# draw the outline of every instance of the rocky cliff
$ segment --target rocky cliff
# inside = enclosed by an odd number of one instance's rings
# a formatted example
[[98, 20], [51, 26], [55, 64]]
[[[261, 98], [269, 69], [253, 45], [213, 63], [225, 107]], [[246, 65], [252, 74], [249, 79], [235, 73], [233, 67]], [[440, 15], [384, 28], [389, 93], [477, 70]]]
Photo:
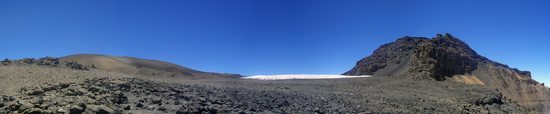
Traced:
[[542, 84], [532, 79], [530, 71], [522, 71], [491, 60], [478, 54], [464, 42], [455, 37], [447, 33], [445, 35], [439, 34], [434, 38], [416, 37], [410, 37], [408, 36], [401, 38], [394, 42], [383, 45], [376, 49], [372, 55], [358, 61], [356, 66], [349, 71], [344, 73], [344, 75], [366, 75], [408, 78], [419, 80], [427, 80], [457, 82], [472, 85], [477, 85], [489, 87], [495, 89], [504, 95], [505, 99], [519, 104], [533, 111], [542, 111], [544, 108], [544, 102], [548, 103], [548, 98], [550, 91]]

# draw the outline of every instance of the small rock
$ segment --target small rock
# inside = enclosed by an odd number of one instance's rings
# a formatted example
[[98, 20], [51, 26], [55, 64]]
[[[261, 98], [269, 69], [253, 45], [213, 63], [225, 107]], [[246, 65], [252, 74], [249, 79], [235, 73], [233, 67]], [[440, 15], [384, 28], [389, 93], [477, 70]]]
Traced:
[[14, 101], [16, 98], [12, 96], [3, 96], [0, 98], [0, 102], [1, 100], [6, 101]]
[[167, 108], [166, 108], [162, 106], [161, 105], [158, 109], [158, 110], [163, 111], [167, 111]]
[[45, 92], [41, 89], [36, 89], [38, 90], [34, 90], [27, 94], [30, 95], [41, 95]]
[[80, 107], [81, 106], [72, 105], [69, 110], [69, 114], [82, 114], [84, 112], [84, 108]]
[[124, 108], [124, 110], [130, 110], [131, 108], [131, 106], [130, 105], [126, 105]]
[[32, 109], [28, 109], [23, 112], [23, 114], [42, 114], [43, 112], [43, 110], [38, 108], [30, 108]]
[[101, 92], [99, 91], [103, 90], [103, 88], [95, 86], [92, 86], [88, 88], [89, 91], [94, 92]]
[[70, 87], [71, 83], [59, 83], [59, 86], [62, 88], [66, 88]]
[[176, 100], [176, 102], [175, 100], [173, 104], [176, 105], [180, 105], [182, 103], [180, 101]]
[[131, 88], [131, 86], [127, 83], [121, 83], [116, 85], [122, 89], [127, 90]]
[[47, 109], [49, 107], [53, 105], [53, 103], [49, 102], [45, 102], [39, 105], [39, 107], [43, 109]]
[[154, 104], [162, 105], [162, 99], [158, 98], [153, 98], [152, 101], [153, 105]]
[[58, 89], [60, 86], [57, 84], [53, 84], [55, 85], [52, 85], [45, 87], [42, 88], [43, 91], [50, 91]]
[[176, 113], [177, 114], [191, 114], [191, 112], [187, 110], [183, 109], [179, 109], [181, 110], [177, 110]]
[[127, 103], [128, 99], [127, 96], [126, 96], [121, 92], [117, 91], [117, 93], [116, 91], [111, 101], [114, 103], [118, 104], [122, 104]]
[[110, 108], [103, 105], [90, 105], [85, 109], [84, 113], [89, 114], [113, 114], [116, 112]]
[[68, 105], [68, 103], [64, 101], [60, 101], [62, 102], [58, 102], [57, 105], [59, 106], [63, 106]]
[[155, 105], [150, 105], [146, 108], [149, 110], [155, 110], [156, 109]]
[[19, 110], [21, 111], [25, 111], [23, 110], [34, 108], [34, 105], [30, 103], [26, 102], [20, 102], [21, 106], [20, 104]]
[[56, 111], [59, 113], [65, 113], [67, 111], [65, 110], [61, 108], [60, 108]]
[[54, 113], [50, 110], [43, 110], [43, 113], [41, 114], [52, 114]]
[[137, 102], [136, 107], [142, 107], [145, 106], [141, 103], [138, 103]]

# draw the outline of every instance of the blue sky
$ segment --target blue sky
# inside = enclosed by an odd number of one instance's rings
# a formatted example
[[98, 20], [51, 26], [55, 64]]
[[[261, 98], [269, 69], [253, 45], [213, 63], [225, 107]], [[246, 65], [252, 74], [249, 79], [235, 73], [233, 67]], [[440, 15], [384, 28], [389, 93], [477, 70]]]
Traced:
[[479, 53], [493, 60], [524, 70], [532, 71], [534, 79], [544, 82], [550, 82], [550, 52], [550, 2], [542, 0], [538, 1], [527, 1], [427, 0], [416, 1], [408, 0], [359, 0], [355, 1], [337, 0], [330, 1], [318, 0], [46, 0], [1, 0], [0, 5], [0, 58], [16, 58], [52, 56], [56, 57], [79, 53], [96, 53], [123, 56], [130, 56], [167, 61], [203, 71], [238, 73], [246, 75], [267, 74], [340, 74], [352, 68], [356, 61], [371, 54], [374, 49], [383, 44], [391, 42], [402, 36], [419, 36], [432, 37], [439, 33], [449, 32], [465, 41]]

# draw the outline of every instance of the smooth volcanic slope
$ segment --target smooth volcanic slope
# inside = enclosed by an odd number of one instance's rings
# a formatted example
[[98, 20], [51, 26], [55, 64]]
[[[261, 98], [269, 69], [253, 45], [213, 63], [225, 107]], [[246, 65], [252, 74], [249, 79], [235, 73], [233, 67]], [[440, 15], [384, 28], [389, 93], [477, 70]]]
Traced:
[[544, 85], [532, 79], [529, 71], [522, 71], [488, 59], [478, 54], [465, 43], [448, 33], [444, 35], [439, 34], [434, 38], [431, 39], [423, 37], [410, 37], [408, 36], [401, 38], [394, 42], [383, 45], [379, 48], [371, 55], [357, 62], [357, 65], [349, 71], [344, 73], [344, 75], [371, 75], [381, 77], [406, 78], [416, 80], [451, 81], [463, 83], [469, 85], [477, 85], [489, 87], [495, 89], [510, 101], [515, 102], [531, 110], [540, 112], [545, 110], [545, 104], [548, 106], [550, 91]]
[[133, 74], [147, 76], [164, 76], [185, 78], [196, 79], [221, 78], [238, 78], [242, 76], [235, 74], [213, 73], [200, 71], [188, 68], [171, 63], [155, 60], [150, 60], [131, 57], [119, 57], [106, 55], [94, 54], [74, 54], [76, 55], [71, 55], [60, 58], [60, 61], [67, 62], [75, 62], [101, 70], [121, 73], [128, 74]]

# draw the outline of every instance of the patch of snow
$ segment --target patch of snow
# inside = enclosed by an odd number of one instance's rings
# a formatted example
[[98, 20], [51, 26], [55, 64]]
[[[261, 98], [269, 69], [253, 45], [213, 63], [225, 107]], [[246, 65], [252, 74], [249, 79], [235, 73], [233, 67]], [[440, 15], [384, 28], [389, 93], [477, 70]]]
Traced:
[[356, 76], [338, 75], [325, 75], [307, 74], [286, 74], [284, 75], [257, 75], [253, 76], [243, 77], [243, 79], [249, 79], [268, 80], [276, 80], [295, 79], [332, 79], [349, 78], [357, 78], [368, 77], [372, 77], [367, 75], [360, 76]]

